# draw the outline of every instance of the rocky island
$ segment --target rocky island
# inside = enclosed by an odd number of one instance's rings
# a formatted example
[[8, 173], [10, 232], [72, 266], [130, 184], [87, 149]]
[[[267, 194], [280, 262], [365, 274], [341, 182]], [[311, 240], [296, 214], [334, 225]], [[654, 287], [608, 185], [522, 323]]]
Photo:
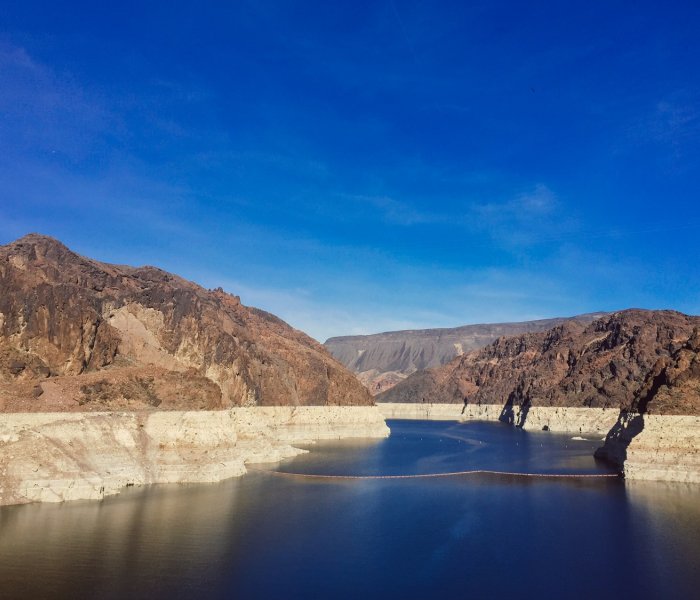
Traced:
[[33, 233], [0, 248], [0, 504], [104, 497], [126, 486], [162, 482], [213, 481], [245, 473], [245, 462], [273, 461], [301, 452], [290, 444], [349, 436], [385, 437], [389, 431], [366, 389], [318, 343], [269, 313], [242, 305], [239, 298], [219, 290], [209, 290], [154, 267], [137, 268], [103, 263], [77, 255], [55, 239]]

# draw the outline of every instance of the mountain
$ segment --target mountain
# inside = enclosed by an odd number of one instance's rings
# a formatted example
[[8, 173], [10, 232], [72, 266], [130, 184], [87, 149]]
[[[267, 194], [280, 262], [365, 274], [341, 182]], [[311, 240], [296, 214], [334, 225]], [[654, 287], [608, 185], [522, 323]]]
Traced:
[[324, 344], [334, 357], [357, 374], [360, 380], [375, 394], [388, 390], [414, 372], [446, 364], [456, 357], [485, 346], [502, 336], [509, 336], [544, 331], [568, 321], [588, 324], [606, 313], [591, 313], [568, 318], [557, 318], [522, 322], [468, 325], [454, 328], [397, 331], [369, 335], [334, 337], [327, 340]]
[[500, 338], [486, 347], [463, 355], [444, 366], [415, 373], [393, 388], [377, 396], [378, 402], [414, 402], [500, 404], [507, 410], [512, 407], [559, 406], [612, 408], [630, 412], [675, 415], [695, 415], [700, 413], [700, 360], [698, 356], [700, 318], [672, 311], [652, 311], [631, 309], [607, 315], [588, 324], [571, 319], [546, 331]]
[[209, 290], [158, 268], [111, 265], [80, 256], [53, 238], [31, 234], [0, 248], [0, 411], [53, 411], [158, 408], [165, 409], [208, 409], [255, 405], [372, 405], [372, 398], [356, 379], [318, 343], [267, 312], [242, 305], [239, 298], [220, 289]]

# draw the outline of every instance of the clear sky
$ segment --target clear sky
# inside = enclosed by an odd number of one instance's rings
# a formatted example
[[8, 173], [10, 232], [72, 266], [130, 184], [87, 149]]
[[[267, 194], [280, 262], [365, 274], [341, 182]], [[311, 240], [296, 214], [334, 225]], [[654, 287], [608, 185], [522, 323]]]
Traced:
[[0, 244], [32, 231], [53, 235], [81, 253], [109, 262], [157, 265], [213, 288], [220, 285], [247, 303], [267, 309], [320, 340], [333, 335], [547, 317], [630, 307], [667, 308], [700, 314], [700, 2], [497, 2], [392, 0], [313, 2], [40, 2], [3, 2], [0, 11]]

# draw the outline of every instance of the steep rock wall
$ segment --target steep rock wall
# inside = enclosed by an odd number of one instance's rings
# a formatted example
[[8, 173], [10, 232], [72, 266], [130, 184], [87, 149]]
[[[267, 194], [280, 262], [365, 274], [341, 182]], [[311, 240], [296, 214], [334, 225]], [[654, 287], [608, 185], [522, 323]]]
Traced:
[[108, 413], [5, 413], [0, 420], [0, 505], [38, 501], [55, 502], [79, 499], [99, 499], [118, 492], [126, 486], [157, 483], [212, 482], [244, 474], [248, 462], [273, 462], [303, 452], [291, 445], [322, 439], [353, 437], [383, 438], [390, 433], [376, 407], [251, 407], [217, 411], [168, 411]]

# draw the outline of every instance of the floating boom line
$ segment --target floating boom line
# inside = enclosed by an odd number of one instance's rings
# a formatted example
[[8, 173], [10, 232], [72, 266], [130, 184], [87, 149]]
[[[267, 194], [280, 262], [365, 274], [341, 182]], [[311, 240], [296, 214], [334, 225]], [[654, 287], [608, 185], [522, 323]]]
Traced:
[[339, 475], [300, 473], [259, 469], [249, 469], [254, 471], [276, 475], [301, 478], [324, 479], [365, 480], [437, 478], [477, 475], [490, 475], [520, 477], [539, 478], [582, 479], [617, 478], [623, 477], [621, 473], [566, 474], [556, 473], [527, 473], [486, 470], [481, 469], [441, 473], [394, 475]]

